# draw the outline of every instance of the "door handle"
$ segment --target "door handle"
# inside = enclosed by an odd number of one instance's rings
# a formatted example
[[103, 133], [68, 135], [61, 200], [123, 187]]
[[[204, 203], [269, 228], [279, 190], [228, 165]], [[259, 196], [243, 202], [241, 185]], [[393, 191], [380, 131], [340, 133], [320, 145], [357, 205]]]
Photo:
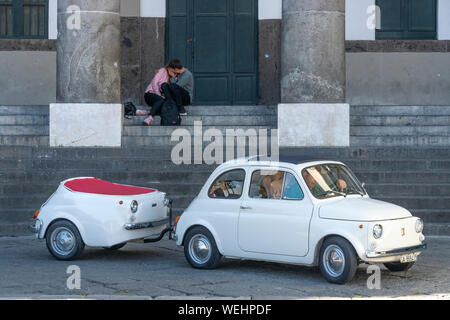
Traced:
[[249, 210], [253, 208], [249, 206], [248, 206], [241, 206], [240, 209], [245, 210]]

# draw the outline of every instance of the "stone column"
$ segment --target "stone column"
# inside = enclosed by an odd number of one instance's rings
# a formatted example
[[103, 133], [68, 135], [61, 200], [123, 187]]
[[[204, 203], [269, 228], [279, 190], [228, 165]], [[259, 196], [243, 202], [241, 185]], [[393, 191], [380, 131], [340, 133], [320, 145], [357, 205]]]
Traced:
[[50, 146], [121, 146], [122, 108], [120, 104], [120, 90], [121, 86], [120, 65], [121, 50], [120, 41], [120, 0], [58, 0], [57, 77], [57, 103], [50, 106]]
[[282, 71], [281, 89], [282, 103], [331, 103], [344, 102], [345, 98], [345, 0], [283, 0], [282, 43]]
[[283, 0], [282, 18], [281, 71], [281, 102], [279, 114], [280, 146], [345, 146], [349, 144], [349, 106], [345, 104], [345, 89], [346, 83], [345, 60], [345, 0]]

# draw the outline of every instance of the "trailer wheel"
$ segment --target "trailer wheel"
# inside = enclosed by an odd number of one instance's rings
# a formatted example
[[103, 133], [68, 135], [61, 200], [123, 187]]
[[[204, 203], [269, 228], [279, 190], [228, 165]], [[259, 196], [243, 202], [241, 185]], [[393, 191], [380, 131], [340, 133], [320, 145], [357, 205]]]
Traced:
[[195, 227], [188, 232], [185, 239], [184, 251], [186, 259], [192, 267], [200, 269], [214, 269], [218, 264], [222, 256], [218, 250], [215, 240], [210, 231], [203, 227], [199, 226]]
[[73, 260], [79, 257], [82, 253], [84, 249], [85, 245], [77, 228], [74, 224], [70, 222], [65, 220], [60, 220], [62, 221], [57, 221], [51, 224], [47, 231], [46, 240], [47, 247], [49, 251], [56, 259], [61, 260]]
[[115, 251], [120, 249], [124, 247], [127, 243], [126, 242], [124, 243], [119, 244], [109, 247], [104, 247], [105, 250], [110, 251]]

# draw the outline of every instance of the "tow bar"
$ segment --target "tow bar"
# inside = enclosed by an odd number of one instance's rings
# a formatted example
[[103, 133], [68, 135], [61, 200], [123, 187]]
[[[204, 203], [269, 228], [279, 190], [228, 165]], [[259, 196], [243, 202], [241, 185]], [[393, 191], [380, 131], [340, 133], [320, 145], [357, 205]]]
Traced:
[[173, 222], [172, 217], [172, 205], [173, 201], [171, 200], [169, 200], [168, 205], [167, 205], [169, 209], [169, 227], [165, 228], [157, 238], [153, 238], [145, 239], [142, 241], [145, 243], [152, 243], [160, 241], [165, 235], [165, 234], [169, 232], [169, 240], [173, 240], [174, 239], [172, 234], [174, 230]]

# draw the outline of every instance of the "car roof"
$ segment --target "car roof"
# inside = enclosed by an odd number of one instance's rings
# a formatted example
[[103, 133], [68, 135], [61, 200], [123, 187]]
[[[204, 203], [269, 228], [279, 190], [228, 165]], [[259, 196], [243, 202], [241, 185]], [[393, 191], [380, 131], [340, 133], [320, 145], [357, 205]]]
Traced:
[[313, 165], [321, 164], [326, 163], [343, 163], [336, 160], [323, 158], [323, 159], [308, 156], [296, 155], [291, 155], [287, 156], [280, 156], [278, 161], [272, 161], [266, 156], [256, 156], [250, 157], [240, 158], [226, 162], [218, 168], [229, 167], [246, 166], [251, 165], [274, 166], [281, 165], [289, 167], [296, 167], [300, 166], [303, 168]]

